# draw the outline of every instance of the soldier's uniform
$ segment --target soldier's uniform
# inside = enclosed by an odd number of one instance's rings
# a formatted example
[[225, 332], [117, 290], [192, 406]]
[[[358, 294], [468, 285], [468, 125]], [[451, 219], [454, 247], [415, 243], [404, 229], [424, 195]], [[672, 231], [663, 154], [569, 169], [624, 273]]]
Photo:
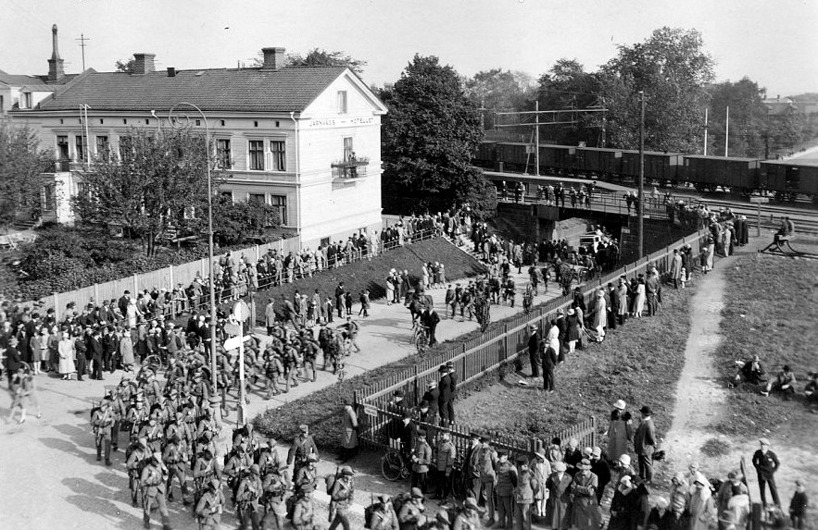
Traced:
[[237, 513], [241, 529], [246, 529], [248, 521], [252, 524], [253, 530], [259, 530], [261, 518], [261, 508], [260, 501], [263, 489], [259, 474], [259, 465], [253, 464], [250, 469], [250, 474], [244, 477], [239, 485], [236, 495]]
[[295, 474], [293, 482], [296, 493], [297, 492], [304, 490], [314, 491], [317, 480], [317, 472], [314, 467], [309, 464], [317, 462], [317, 458], [313, 453], [307, 456], [307, 464], [299, 467], [297, 472]]
[[315, 510], [311, 492], [303, 491], [299, 496], [294, 505], [293, 516], [292, 522], [295, 530], [312, 530], [315, 517]]
[[194, 493], [197, 503], [205, 490], [206, 485], [210, 483], [214, 478], [221, 479], [221, 473], [217, 466], [212, 453], [209, 449], [205, 449], [196, 460], [193, 471], [194, 483]]
[[112, 464], [110, 459], [112, 430], [115, 420], [115, 414], [111, 408], [111, 396], [106, 396], [103, 400], [101, 407], [94, 412], [92, 423], [94, 431], [97, 453], [97, 461], [101, 461], [103, 450], [105, 458], [105, 464], [109, 466]]
[[280, 466], [267, 474], [262, 483], [265, 514], [262, 520], [262, 528], [267, 529], [275, 528], [278, 530], [283, 530], [286, 513], [286, 505], [284, 501], [284, 496], [287, 490], [287, 485], [283, 477], [282, 473], [287, 470], [287, 466]]
[[154, 421], [155, 417], [150, 420], [153, 424], [150, 423], [143, 425], [138, 434], [138, 438], [146, 438], [148, 443], [148, 447], [152, 453], [162, 452], [161, 450], [163, 435], [162, 428], [158, 421]]
[[166, 490], [168, 500], [173, 500], [172, 486], [172, 482], [175, 477], [179, 480], [183, 502], [186, 505], [190, 503], [187, 497], [188, 493], [186, 470], [187, 455], [180, 450], [178, 445], [179, 441], [177, 436], [173, 435], [166, 446], [163, 455], [163, 460], [168, 471], [167, 486]]
[[144, 466], [148, 463], [152, 455], [147, 448], [147, 440], [143, 438], [138, 440], [129, 452], [126, 459], [126, 466], [129, 476], [129, 486], [131, 493], [132, 505], [136, 506], [137, 498], [139, 490], [139, 483]]
[[308, 425], [299, 425], [301, 433], [294, 441], [288, 453], [287, 464], [294, 466], [293, 473], [294, 477], [300, 468], [307, 464], [308, 455], [315, 454], [318, 458], [318, 452], [314, 441], [308, 433]]
[[228, 485], [232, 492], [234, 502], [237, 489], [241, 480], [250, 468], [252, 461], [243, 449], [239, 449], [231, 452], [227, 462], [222, 472], [228, 477]]
[[157, 506], [161, 515], [163, 530], [170, 530], [170, 523], [165, 496], [167, 471], [162, 464], [162, 457], [160, 453], [153, 453], [152, 459], [143, 469], [140, 482], [142, 487], [143, 513], [143, 522], [145, 528], [150, 528], [150, 514], [154, 505]]
[[209, 482], [209, 486], [199, 500], [195, 511], [199, 525], [201, 530], [220, 530], [220, 525], [221, 516], [224, 506], [224, 500], [219, 481], [214, 479]]

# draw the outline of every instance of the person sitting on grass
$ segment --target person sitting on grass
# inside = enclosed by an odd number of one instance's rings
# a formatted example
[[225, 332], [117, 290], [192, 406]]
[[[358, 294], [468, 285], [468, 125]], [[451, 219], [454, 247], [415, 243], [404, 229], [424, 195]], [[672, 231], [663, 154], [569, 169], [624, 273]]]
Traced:
[[812, 407], [812, 405], [818, 404], [818, 372], [810, 372], [809, 374], [810, 380], [807, 384], [805, 388], [804, 393], [806, 400], [807, 405], [811, 407], [811, 412], [815, 413], [818, 412], [818, 408]]
[[767, 381], [766, 377], [766, 373], [760, 362], [760, 359], [758, 355], [754, 355], [753, 360], [743, 361], [735, 361], [739, 368], [735, 376], [735, 380], [739, 382], [743, 379], [745, 382], [756, 385], [761, 384]]
[[786, 400], [789, 400], [795, 392], [795, 388], [794, 388], [796, 381], [790, 366], [785, 364], [778, 373], [775, 381], [768, 382], [764, 390], [760, 393], [765, 396], [769, 395], [772, 390], [781, 391], [784, 395]]

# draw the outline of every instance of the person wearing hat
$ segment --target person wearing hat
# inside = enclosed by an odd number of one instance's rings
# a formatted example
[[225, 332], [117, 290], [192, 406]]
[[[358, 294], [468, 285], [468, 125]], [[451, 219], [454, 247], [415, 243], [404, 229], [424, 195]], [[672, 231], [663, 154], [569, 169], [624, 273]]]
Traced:
[[653, 474], [652, 463], [652, 457], [655, 451], [656, 445], [656, 437], [655, 426], [652, 417], [652, 411], [650, 407], [646, 405], [640, 409], [641, 421], [634, 434], [634, 449], [638, 456], [639, 471], [639, 475], [647, 484], [651, 483]]
[[648, 316], [655, 316], [658, 312], [659, 307], [662, 301], [661, 284], [660, 285], [658, 270], [654, 267], [650, 269], [650, 270], [645, 282], [645, 290], [648, 312]]
[[183, 504], [189, 505], [186, 470], [187, 454], [180, 450], [180, 439], [178, 434], [173, 433], [167, 440], [163, 453], [163, 462], [168, 470], [167, 489], [166, 487], [168, 501], [173, 500], [172, 486], [174, 477], [178, 479], [180, 485]]
[[247, 528], [249, 522], [254, 530], [259, 529], [262, 515], [262, 508], [260, 502], [263, 491], [262, 483], [260, 477], [260, 467], [256, 464], [250, 465], [250, 473], [245, 475], [240, 482], [235, 496], [236, 502], [236, 513], [241, 530]]
[[480, 472], [480, 453], [481, 447], [479, 433], [472, 431], [469, 435], [469, 444], [466, 450], [463, 461], [463, 477], [467, 494], [475, 498], [479, 498], [481, 489]]
[[580, 338], [582, 331], [582, 324], [576, 309], [572, 307], [568, 309], [566, 320], [567, 330], [568, 353], [572, 355], [575, 351], [576, 345]]
[[690, 530], [707, 530], [717, 521], [717, 515], [715, 502], [713, 497], [710, 493], [709, 483], [702, 477], [697, 477], [694, 482], [694, 491], [690, 498], [689, 504]]
[[358, 445], [358, 417], [350, 400], [346, 400], [342, 412], [342, 419], [341, 452], [340, 456], [343, 463], [351, 458], [357, 453]]
[[145, 528], [150, 528], [150, 514], [154, 506], [158, 507], [162, 522], [163, 530], [170, 530], [170, 520], [166, 503], [165, 493], [166, 491], [167, 470], [162, 462], [162, 455], [158, 452], [154, 452], [148, 462], [144, 467], [141, 474], [140, 481], [142, 488], [143, 516], [143, 524]]
[[628, 443], [633, 437], [633, 433], [632, 420], [629, 412], [626, 412], [626, 403], [620, 399], [614, 403], [610, 416], [609, 426], [606, 432], [602, 436], [607, 436], [608, 440], [607, 450], [609, 458], [614, 462], [618, 460], [621, 454], [628, 454]]
[[[742, 482], [740, 472], [734, 471], [730, 471], [727, 475], [727, 480], [723, 482], [718, 491], [715, 500], [718, 514], [722, 514], [729, 510], [730, 504], [730, 500], [737, 495], [748, 495], [748, 487]], [[719, 521], [719, 530], [726, 530], [727, 526], [720, 516]]]
[[448, 499], [451, 494], [451, 476], [457, 455], [455, 446], [451, 439], [451, 435], [447, 432], [443, 432], [440, 434], [435, 457], [435, 498], [440, 499], [443, 503]]
[[625, 476], [635, 476], [636, 472], [631, 465], [631, 457], [627, 454], [623, 454], [615, 461], [611, 470], [611, 475], [610, 480], [603, 490], [602, 497], [600, 501], [600, 505], [603, 519], [609, 518], [613, 499], [617, 491], [621, 478]]
[[293, 527], [297, 530], [313, 530], [315, 519], [315, 508], [313, 498], [313, 489], [299, 490], [295, 495], [296, 499], [293, 506], [293, 515], [292, 519]]
[[531, 508], [535, 501], [535, 496], [539, 489], [539, 483], [529, 467], [529, 462], [526, 456], [522, 455], [517, 459], [516, 480], [512, 491], [514, 516], [514, 526], [515, 530], [531, 530]]
[[351, 507], [354, 502], [354, 484], [353, 477], [355, 473], [350, 466], [342, 466], [338, 471], [338, 476], [329, 492], [330, 498], [329, 512], [331, 524], [328, 530], [333, 530], [339, 526], [342, 526], [344, 530], [350, 530], [349, 512]]
[[403, 503], [398, 514], [398, 520], [400, 524], [401, 530], [418, 530], [423, 527], [426, 522], [424, 499], [424, 495], [420, 488], [416, 487], [412, 487], [410, 491], [410, 499]]
[[412, 469], [411, 480], [412, 487], [419, 487], [423, 492], [427, 492], [427, 479], [429, 468], [432, 463], [432, 450], [427, 438], [426, 433], [424, 429], [418, 429], [414, 447], [411, 454]]
[[569, 475], [574, 476], [579, 469], [579, 464], [583, 458], [583, 454], [579, 446], [579, 440], [575, 437], [571, 437], [564, 448], [564, 453], [563, 460], [567, 466]]
[[[454, 520], [452, 528], [460, 530], [464, 529], [475, 528], [473, 529], [481, 528], [480, 515], [485, 509], [480, 508], [477, 500], [475, 497], [469, 496], [465, 500], [461, 511]], [[441, 514], [446, 512], [437, 512]]]
[[643, 525], [649, 513], [648, 493], [644, 485], [635, 483], [631, 475], [623, 475], [619, 480], [611, 503], [609, 529], [627, 529], [636, 528]]
[[311, 453], [307, 457], [306, 463], [299, 468], [293, 479], [293, 484], [296, 491], [303, 489], [315, 489], [318, 480], [317, 463], [318, 459], [317, 455]]
[[541, 362], [539, 354], [541, 343], [541, 336], [536, 324], [531, 324], [529, 327], [529, 335], [527, 344], [532, 375], [530, 377], [539, 377], [539, 370]]
[[313, 439], [309, 434], [309, 427], [305, 424], [299, 425], [299, 432], [288, 452], [287, 463], [288, 466], [293, 466], [293, 476], [295, 477], [299, 469], [307, 464], [307, 459], [308, 455], [313, 454], [318, 457], [317, 447]]
[[398, 530], [399, 526], [398, 517], [391, 502], [389, 494], [380, 494], [377, 498], [377, 502], [372, 506], [369, 528], [372, 530]]
[[478, 467], [480, 475], [481, 489], [482, 492], [480, 497], [475, 497], [484, 499], [487, 510], [486, 516], [490, 524], [494, 524], [495, 506], [495, 497], [494, 492], [496, 481], [496, 473], [495, 469], [497, 461], [497, 454], [492, 445], [491, 439], [486, 435], [480, 437], [481, 443], [478, 458]]
[[762, 437], [759, 441], [760, 447], [754, 454], [752, 458], [752, 463], [757, 472], [758, 478], [758, 482], [762, 503], [766, 506], [767, 502], [765, 486], [769, 487], [772, 498], [775, 505], [780, 507], [780, 504], [774, 475], [780, 466], [780, 462], [776, 454], [769, 449], [770, 444], [769, 440]]
[[94, 433], [97, 452], [97, 456], [96, 460], [100, 461], [104, 452], [106, 467], [111, 465], [110, 455], [111, 451], [112, 429], [115, 422], [115, 414], [112, 407], [112, 397], [109, 393], [103, 399], [99, 407], [95, 411], [92, 418], [92, 424]]
[[429, 416], [432, 421], [428, 421], [428, 423], [437, 423], [437, 418], [439, 414], [439, 404], [440, 392], [437, 386], [437, 381], [430, 380], [427, 384], [427, 388], [421, 399], [423, 401], [427, 401], [429, 408]]
[[225, 500], [221, 488], [221, 484], [218, 480], [214, 478], [207, 483], [207, 487], [196, 504], [195, 513], [198, 522], [202, 530], [219, 530], [221, 518], [224, 508]]
[[591, 449], [591, 472], [596, 475], [598, 486], [597, 485], [596, 496], [597, 502], [602, 501], [602, 492], [605, 491], [605, 488], [611, 480], [611, 467], [606, 459], [602, 458], [602, 449], [598, 446]]
[[268, 469], [267, 473], [261, 468], [263, 477], [262, 484], [262, 500], [264, 504], [263, 508], [264, 514], [261, 523], [261, 528], [283, 528], [287, 510], [284, 498], [288, 489], [284, 474], [289, 468], [285, 465], [280, 465]]
[[129, 487], [131, 494], [132, 505], [137, 507], [137, 498], [139, 490], [139, 482], [142, 470], [152, 456], [147, 447], [147, 438], [138, 438], [135, 443], [131, 446], [126, 463], [126, 467], [129, 477]]
[[793, 395], [795, 394], [795, 388], [796, 380], [793, 372], [788, 364], [784, 364], [776, 376], [775, 381], [769, 381], [766, 386], [761, 392], [762, 395], [767, 396], [773, 391], [779, 391], [783, 394], [786, 401], [791, 400]]
[[530, 460], [529, 464], [529, 468], [537, 486], [534, 490], [534, 515], [539, 518], [546, 516], [547, 486], [547, 481], [552, 471], [550, 462], [546, 459], [545, 449], [541, 447], [534, 454]]
[[563, 461], [554, 462], [553, 468], [553, 472], [548, 479], [547, 484], [548, 493], [547, 510], [547, 514], [550, 518], [549, 522], [552, 529], [559, 529], [568, 526], [570, 522], [568, 510], [570, 502], [570, 493], [569, 488], [572, 482], [572, 478], [567, 472], [567, 466]]
[[807, 516], [807, 509], [809, 505], [807, 494], [805, 490], [805, 482], [799, 478], [795, 482], [795, 491], [791, 500], [789, 508], [789, 513], [793, 529], [802, 529], [808, 527]]
[[513, 464], [509, 461], [507, 453], [501, 451], [497, 453], [496, 475], [497, 477], [495, 489], [498, 500], [498, 526], [501, 527], [511, 528], [513, 524], [514, 510], [514, 488], [517, 483], [517, 470]]
[[[553, 341], [547, 340], [541, 340], [538, 346], [537, 364], [542, 366], [543, 386], [544, 391], [551, 393], [555, 391], [555, 382], [554, 371], [559, 361], [558, 349], [560, 341], [556, 340], [557, 347], [555, 350]], [[556, 328], [556, 324], [552, 321], [552, 330]], [[551, 336], [551, 331], [548, 335]]]
[[440, 422], [442, 426], [447, 426], [450, 420], [449, 415], [449, 403], [453, 398], [453, 394], [448, 367], [445, 365], [441, 365], [438, 370], [438, 373], [440, 378], [438, 384], [439, 395], [438, 402], [438, 408], [441, 419]]
[[199, 450], [193, 470], [194, 486], [194, 495], [196, 499], [200, 498], [209, 482], [214, 479], [221, 481], [222, 473], [221, 468], [216, 465], [216, 459], [214, 458], [215, 446], [208, 437], [203, 435], [200, 441], [199, 445], [204, 447], [204, 449]]
[[580, 530], [598, 530], [601, 518], [597, 497], [598, 483], [598, 477], [591, 470], [592, 465], [589, 459], [583, 458], [578, 465], [579, 470], [575, 475], [569, 490], [573, 498], [572, 510], [573, 514], [573, 525]]

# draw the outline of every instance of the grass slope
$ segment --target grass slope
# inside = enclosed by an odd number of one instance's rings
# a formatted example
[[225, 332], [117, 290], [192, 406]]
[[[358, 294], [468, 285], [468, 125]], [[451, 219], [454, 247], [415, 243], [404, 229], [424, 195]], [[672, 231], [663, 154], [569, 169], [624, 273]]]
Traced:
[[584, 350], [579, 350], [555, 370], [556, 393], [543, 394], [541, 379], [528, 379], [530, 386], [519, 386], [520, 374], [509, 374], [499, 383], [461, 400], [457, 405], [458, 421], [471, 427], [506, 432], [510, 435], [548, 437], [553, 433], [585, 420], [592, 415], [596, 417], [600, 431], [605, 431], [613, 401], [624, 398], [633, 413], [646, 404], [652, 407], [658, 432], [663, 433], [670, 429], [676, 386], [684, 364], [684, 347], [689, 331], [688, 307], [691, 290], [677, 291], [665, 287], [663, 304], [657, 317], [628, 320], [625, 326], [609, 332], [603, 344], [593, 344]]
[[[721, 329], [724, 339], [717, 353], [717, 361], [721, 375], [730, 380], [736, 373], [735, 360], [745, 360], [757, 353], [769, 377], [773, 379], [783, 364], [791, 364], [798, 382], [796, 389], [800, 392], [808, 379], [807, 372], [818, 369], [815, 346], [818, 341], [818, 262], [805, 260], [796, 260], [772, 256], [759, 255], [741, 258], [728, 278], [728, 285]], [[787, 402], [776, 396], [764, 397], [759, 394], [759, 388], [743, 384], [730, 390], [734, 397], [728, 400], [725, 421], [714, 427], [724, 434], [756, 436], [773, 431], [778, 437], [799, 433], [792, 441], [814, 449], [814, 429], [811, 437], [804, 433], [804, 426], [817, 424], [815, 415], [809, 414], [799, 399]]]
[[269, 298], [274, 298], [277, 302], [282, 294], [290, 300], [296, 289], [310, 297], [317, 288], [323, 299], [334, 296], [334, 290], [340, 281], [344, 281], [346, 289], [351, 292], [356, 305], [362, 290], [368, 289], [372, 300], [385, 297], [385, 280], [391, 268], [409, 271], [412, 282], [417, 282], [422, 264], [426, 262], [439, 262], [444, 264], [447, 278], [459, 278], [476, 275], [487, 271], [483, 265], [441, 237], [423, 241], [390, 251], [369, 261], [365, 260], [352, 263], [336, 269], [322, 271], [312, 276], [259, 292], [256, 299], [265, 302]]

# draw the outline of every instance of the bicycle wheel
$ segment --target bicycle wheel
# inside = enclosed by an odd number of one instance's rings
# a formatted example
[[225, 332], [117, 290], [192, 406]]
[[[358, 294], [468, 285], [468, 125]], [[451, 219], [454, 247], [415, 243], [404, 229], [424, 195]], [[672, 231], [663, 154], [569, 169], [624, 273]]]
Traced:
[[424, 332], [424, 333], [419, 334], [418, 339], [416, 343], [417, 349], [418, 354], [422, 356], [425, 352], [428, 347], [429, 341], [428, 334]]
[[467, 487], [461, 469], [453, 469], [450, 479], [451, 480], [450, 487], [452, 494], [457, 500], [462, 501], [467, 497]]
[[393, 449], [387, 452], [382, 459], [381, 464], [381, 469], [383, 477], [387, 480], [393, 482], [401, 478], [402, 472], [404, 468], [403, 460], [399, 453]]

